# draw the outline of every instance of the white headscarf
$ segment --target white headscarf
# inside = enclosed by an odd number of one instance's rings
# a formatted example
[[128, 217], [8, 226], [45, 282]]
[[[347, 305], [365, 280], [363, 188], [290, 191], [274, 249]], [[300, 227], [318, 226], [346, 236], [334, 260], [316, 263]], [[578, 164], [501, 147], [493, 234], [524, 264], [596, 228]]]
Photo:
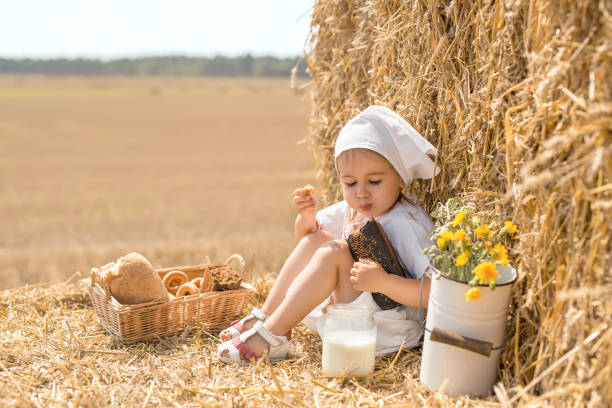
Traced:
[[341, 130], [335, 144], [335, 160], [344, 151], [357, 148], [361, 148], [371, 150], [381, 155], [388, 160], [407, 185], [417, 178], [429, 179], [437, 175], [440, 170], [428, 156], [428, 154], [436, 155], [436, 149], [399, 115], [393, 111], [383, 106], [370, 106], [350, 120]]

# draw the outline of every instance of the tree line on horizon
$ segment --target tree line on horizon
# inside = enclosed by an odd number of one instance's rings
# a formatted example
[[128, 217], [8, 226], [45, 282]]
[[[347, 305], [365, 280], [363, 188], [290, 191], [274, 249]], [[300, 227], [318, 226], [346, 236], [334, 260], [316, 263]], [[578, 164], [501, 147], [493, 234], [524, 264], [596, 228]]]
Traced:
[[269, 56], [254, 57], [248, 54], [243, 56], [235, 57], [216, 56], [211, 58], [204, 57], [167, 56], [117, 59], [106, 61], [82, 58], [72, 59], [63, 58], [49, 59], [12, 59], [0, 58], [0, 74], [33, 74], [63, 76], [77, 75], [81, 76], [183, 76], [276, 77], [289, 77], [293, 68], [297, 65], [297, 77], [308, 77], [306, 70], [306, 64], [298, 58], [280, 58]]

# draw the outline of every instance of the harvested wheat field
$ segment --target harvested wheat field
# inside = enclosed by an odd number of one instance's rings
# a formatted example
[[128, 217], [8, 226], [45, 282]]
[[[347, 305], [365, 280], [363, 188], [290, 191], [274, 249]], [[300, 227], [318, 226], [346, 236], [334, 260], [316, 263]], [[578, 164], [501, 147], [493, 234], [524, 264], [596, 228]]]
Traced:
[[[312, 155], [301, 141], [306, 137], [309, 107], [307, 95], [291, 90], [289, 79], [73, 78], [6, 77], [0, 77], [0, 229], [0, 289], [53, 280], [64, 280], [78, 270], [87, 275], [92, 266], [101, 265], [131, 251], [141, 252], [157, 267], [203, 263], [209, 256], [213, 261], [224, 260], [235, 251], [249, 259], [251, 270], [266, 273], [278, 270], [293, 241], [294, 206], [288, 196], [296, 187], [313, 181]], [[265, 250], [266, 257], [252, 256]]]

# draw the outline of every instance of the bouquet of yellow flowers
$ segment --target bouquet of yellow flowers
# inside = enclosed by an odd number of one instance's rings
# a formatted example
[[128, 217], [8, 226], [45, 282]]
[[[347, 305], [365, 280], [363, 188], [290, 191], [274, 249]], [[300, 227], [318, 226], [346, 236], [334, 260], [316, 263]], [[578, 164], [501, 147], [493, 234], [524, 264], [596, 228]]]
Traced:
[[517, 226], [510, 221], [502, 221], [497, 215], [484, 212], [477, 212], [472, 203], [465, 203], [458, 199], [452, 198], [445, 204], [440, 203], [432, 213], [436, 225], [432, 233], [432, 239], [436, 244], [425, 250], [438, 272], [457, 280], [468, 283], [472, 286], [465, 296], [468, 301], [477, 299], [482, 295], [477, 285], [488, 285], [493, 290], [499, 276], [496, 265], [504, 266], [509, 263], [507, 245], [517, 232]]

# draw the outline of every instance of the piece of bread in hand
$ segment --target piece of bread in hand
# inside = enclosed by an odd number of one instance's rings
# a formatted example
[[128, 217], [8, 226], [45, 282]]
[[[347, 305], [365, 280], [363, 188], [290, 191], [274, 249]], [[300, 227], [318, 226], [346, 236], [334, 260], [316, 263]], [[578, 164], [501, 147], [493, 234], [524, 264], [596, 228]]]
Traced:
[[311, 196], [315, 192], [316, 188], [310, 184], [308, 184], [301, 188], [304, 195]]
[[113, 297], [121, 304], [135, 304], [156, 301], [168, 301], [169, 297], [168, 292], [161, 279], [151, 264], [145, 257], [137, 253], [133, 252], [118, 259], [115, 263], [102, 266], [101, 277], [107, 285]]
[[313, 198], [313, 193], [316, 192], [320, 191], [320, 189], [318, 189], [310, 184], [308, 184], [296, 190], [295, 191], [291, 197], [300, 196], [305, 197], [303, 198], [309, 197]]

